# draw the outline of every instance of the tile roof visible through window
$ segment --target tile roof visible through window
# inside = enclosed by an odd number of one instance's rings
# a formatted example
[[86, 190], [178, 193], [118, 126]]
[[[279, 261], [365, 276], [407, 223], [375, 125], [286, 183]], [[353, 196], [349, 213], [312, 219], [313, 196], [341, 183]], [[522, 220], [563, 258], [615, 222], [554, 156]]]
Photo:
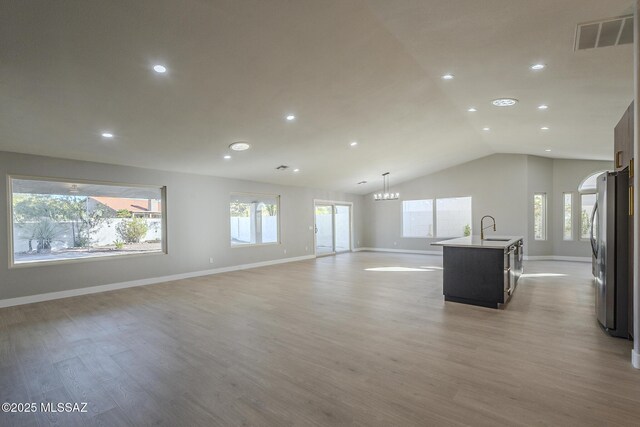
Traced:
[[115, 211], [126, 210], [133, 213], [160, 213], [162, 210], [161, 202], [156, 200], [148, 199], [133, 199], [109, 197], [91, 197], [89, 198], [101, 204], [106, 206]]

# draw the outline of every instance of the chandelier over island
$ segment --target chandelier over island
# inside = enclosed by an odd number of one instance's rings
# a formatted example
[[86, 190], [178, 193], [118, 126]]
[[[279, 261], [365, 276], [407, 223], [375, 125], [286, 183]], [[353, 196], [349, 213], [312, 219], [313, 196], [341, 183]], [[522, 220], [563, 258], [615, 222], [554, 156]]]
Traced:
[[377, 201], [396, 200], [400, 197], [398, 192], [394, 193], [390, 191], [389, 174], [391, 173], [387, 172], [382, 174], [383, 180], [383, 188], [381, 193], [374, 193], [374, 200]]

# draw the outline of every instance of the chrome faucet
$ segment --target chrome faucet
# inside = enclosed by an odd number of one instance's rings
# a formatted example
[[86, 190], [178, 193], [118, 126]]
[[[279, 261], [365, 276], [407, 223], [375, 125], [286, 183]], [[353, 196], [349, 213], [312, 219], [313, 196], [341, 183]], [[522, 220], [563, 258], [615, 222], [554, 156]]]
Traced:
[[[493, 230], [496, 231], [496, 225], [495, 218], [489, 215], [485, 215], [481, 220], [481, 240], [484, 240], [484, 232], [485, 228], [488, 228], [493, 227]], [[485, 218], [490, 218], [493, 220], [493, 224], [492, 226], [490, 225], [486, 227], [484, 227], [483, 222]]]

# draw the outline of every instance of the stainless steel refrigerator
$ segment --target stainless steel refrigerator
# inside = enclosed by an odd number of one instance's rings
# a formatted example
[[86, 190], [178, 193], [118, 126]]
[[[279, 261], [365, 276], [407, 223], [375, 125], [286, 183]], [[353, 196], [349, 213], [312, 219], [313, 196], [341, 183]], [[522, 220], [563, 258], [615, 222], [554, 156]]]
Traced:
[[597, 177], [597, 200], [593, 211], [591, 225], [591, 241], [594, 263], [594, 276], [596, 291], [596, 314], [599, 322], [609, 334], [619, 337], [628, 338], [629, 334], [628, 326], [629, 274], [629, 178], [628, 170], [617, 172], [606, 172]]

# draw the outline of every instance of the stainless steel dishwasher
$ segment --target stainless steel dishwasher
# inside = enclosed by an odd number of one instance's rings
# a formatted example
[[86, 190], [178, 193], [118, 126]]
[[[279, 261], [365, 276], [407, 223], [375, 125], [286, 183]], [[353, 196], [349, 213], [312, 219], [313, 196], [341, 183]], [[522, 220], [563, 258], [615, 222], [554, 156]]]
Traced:
[[515, 278], [513, 269], [515, 258], [516, 245], [512, 245], [505, 249], [504, 256], [504, 280], [503, 285], [504, 299], [504, 303], [507, 303], [515, 288]]
[[505, 249], [504, 260], [504, 301], [506, 303], [514, 292], [518, 281], [523, 272], [523, 244], [521, 240]]

